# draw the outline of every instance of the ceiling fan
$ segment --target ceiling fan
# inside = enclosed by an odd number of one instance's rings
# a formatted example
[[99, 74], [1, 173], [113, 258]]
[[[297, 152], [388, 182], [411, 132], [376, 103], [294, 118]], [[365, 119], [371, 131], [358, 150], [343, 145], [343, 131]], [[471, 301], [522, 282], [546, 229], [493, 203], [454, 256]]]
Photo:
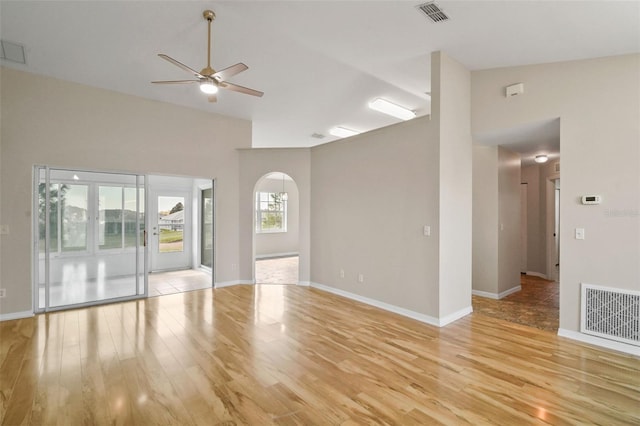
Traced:
[[158, 54], [158, 56], [186, 71], [198, 79], [186, 80], [154, 81], [151, 83], [160, 84], [184, 84], [199, 83], [200, 90], [208, 95], [209, 102], [216, 102], [219, 88], [230, 90], [259, 97], [263, 97], [263, 92], [252, 89], [231, 83], [225, 80], [248, 69], [248, 67], [243, 63], [236, 64], [217, 72], [210, 66], [211, 48], [211, 26], [212, 22], [215, 18], [215, 13], [210, 10], [205, 10], [202, 15], [208, 23], [207, 66], [198, 72], [165, 54]]

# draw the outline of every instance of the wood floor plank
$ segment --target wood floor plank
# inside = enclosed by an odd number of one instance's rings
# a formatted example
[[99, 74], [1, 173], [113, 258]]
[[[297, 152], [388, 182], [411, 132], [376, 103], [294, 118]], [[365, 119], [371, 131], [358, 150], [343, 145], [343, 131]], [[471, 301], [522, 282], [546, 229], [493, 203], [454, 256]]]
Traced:
[[474, 313], [441, 329], [314, 289], [295, 286], [261, 285], [208, 289], [104, 306], [41, 315], [31, 318], [0, 323], [0, 420], [1, 424], [182, 425], [248, 425], [471, 424], [602, 424], [611, 425], [640, 424], [640, 358], [599, 349], [561, 338], [550, 332]]

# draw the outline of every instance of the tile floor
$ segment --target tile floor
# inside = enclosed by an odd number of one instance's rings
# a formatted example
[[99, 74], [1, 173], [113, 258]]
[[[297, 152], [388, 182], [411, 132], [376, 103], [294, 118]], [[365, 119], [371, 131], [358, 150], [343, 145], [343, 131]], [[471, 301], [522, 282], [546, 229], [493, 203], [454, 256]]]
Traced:
[[492, 299], [476, 296], [472, 297], [473, 311], [480, 314], [513, 322], [548, 331], [557, 332], [559, 324], [559, 283], [528, 275], [521, 275], [521, 282], [522, 290], [499, 300]]
[[212, 287], [212, 281], [211, 274], [201, 270], [192, 269], [188, 270], [184, 270], [165, 272], [150, 273], [148, 277], [148, 293], [149, 297], [178, 293], [188, 291], [204, 289]]
[[255, 273], [256, 283], [261, 284], [298, 284], [298, 264], [299, 260], [298, 256], [292, 256], [290, 257], [273, 258], [256, 260], [255, 265]]

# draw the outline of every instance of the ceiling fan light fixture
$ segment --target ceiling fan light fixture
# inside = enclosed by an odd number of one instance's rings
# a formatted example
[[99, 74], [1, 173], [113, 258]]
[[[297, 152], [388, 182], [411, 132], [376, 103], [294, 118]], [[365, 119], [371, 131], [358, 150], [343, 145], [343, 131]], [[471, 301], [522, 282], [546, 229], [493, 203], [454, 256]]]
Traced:
[[548, 156], [544, 154], [539, 154], [541, 155], [536, 155], [534, 160], [535, 160], [536, 163], [544, 163], [548, 161]]
[[211, 95], [212, 94], [216, 94], [218, 91], [218, 87], [213, 82], [209, 81], [204, 81], [200, 83], [200, 89], [203, 93]]
[[383, 113], [406, 121], [412, 119], [416, 117], [416, 113], [413, 111], [401, 106], [386, 100], [382, 98], [376, 98], [375, 100], [369, 103], [369, 108]]

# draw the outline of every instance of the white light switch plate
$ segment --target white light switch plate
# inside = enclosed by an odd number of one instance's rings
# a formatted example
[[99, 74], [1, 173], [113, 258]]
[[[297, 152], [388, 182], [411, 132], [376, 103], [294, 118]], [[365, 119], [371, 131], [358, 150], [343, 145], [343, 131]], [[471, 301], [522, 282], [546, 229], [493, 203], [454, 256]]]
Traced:
[[575, 231], [575, 239], [580, 240], [584, 240], [585, 238], [585, 229], [583, 228], [576, 228]]

